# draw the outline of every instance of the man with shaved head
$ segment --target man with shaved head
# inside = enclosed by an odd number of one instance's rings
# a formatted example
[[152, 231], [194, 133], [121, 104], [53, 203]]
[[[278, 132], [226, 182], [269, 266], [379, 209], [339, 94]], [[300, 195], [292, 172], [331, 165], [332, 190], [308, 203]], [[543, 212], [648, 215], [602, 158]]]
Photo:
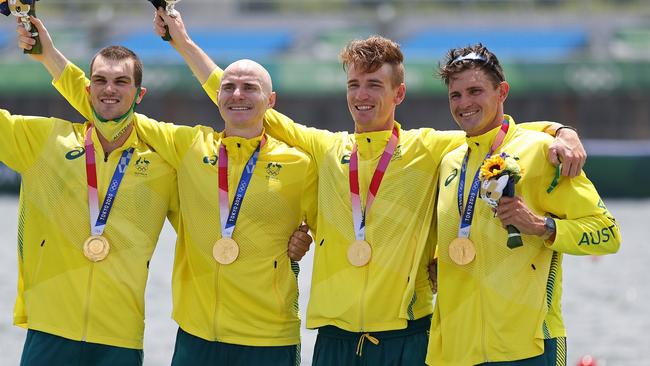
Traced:
[[[300, 323], [298, 316], [297, 262], [307, 250], [287, 252], [287, 240], [303, 221], [315, 222], [316, 175], [309, 156], [265, 134], [263, 127], [263, 115], [276, 103], [270, 76], [262, 66], [252, 60], [240, 60], [228, 66], [224, 71], [219, 88], [218, 106], [226, 125], [222, 133], [205, 126], [189, 127], [157, 122], [139, 114], [135, 126], [138, 135], [177, 171], [180, 214], [173, 278], [173, 317], [179, 325], [172, 365], [247, 365], [292, 366], [299, 363]], [[78, 111], [87, 117], [92, 115], [87, 93], [81, 93], [87, 82], [84, 74], [57, 52], [46, 52], [54, 47], [44, 43], [44, 63], [55, 79], [54, 84]], [[190, 40], [173, 33], [173, 45], [180, 50], [195, 50]], [[32, 19], [43, 39], [47, 31], [38, 20]], [[22, 47], [29, 48], [29, 37], [23, 37]]]

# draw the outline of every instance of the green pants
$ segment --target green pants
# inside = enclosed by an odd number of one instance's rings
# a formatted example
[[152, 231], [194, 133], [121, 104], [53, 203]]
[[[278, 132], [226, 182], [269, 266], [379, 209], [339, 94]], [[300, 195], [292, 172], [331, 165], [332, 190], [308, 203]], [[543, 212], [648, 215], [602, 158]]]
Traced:
[[141, 366], [143, 362], [143, 351], [139, 349], [132, 349], [78, 341], [68, 339], [47, 333], [29, 329], [28, 331], [21, 358], [20, 366]]
[[544, 342], [544, 353], [538, 356], [526, 359], [513, 361], [494, 362], [483, 363], [477, 366], [567, 366], [566, 353], [566, 337], [559, 337], [561, 338], [546, 339]]
[[205, 365], [226, 366], [298, 366], [300, 362], [299, 345], [281, 346], [270, 346], [266, 347], [258, 346], [248, 346], [231, 344], [214, 341], [208, 341], [190, 334], [179, 328], [178, 330], [172, 362], [172, 366], [200, 366]]
[[333, 326], [327, 326], [319, 328], [313, 358], [313, 366], [424, 366], [428, 342], [428, 333], [431, 320], [430, 315], [417, 320], [409, 321], [406, 329], [379, 332], [359, 333], [345, 331]]

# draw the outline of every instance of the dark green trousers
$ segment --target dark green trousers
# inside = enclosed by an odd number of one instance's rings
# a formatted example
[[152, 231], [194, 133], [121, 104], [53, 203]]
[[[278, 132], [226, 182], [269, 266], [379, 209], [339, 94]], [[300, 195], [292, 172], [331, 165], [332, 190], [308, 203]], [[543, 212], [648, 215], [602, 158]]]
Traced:
[[427, 350], [431, 317], [428, 316], [417, 320], [409, 321], [406, 329], [378, 332], [360, 333], [348, 332], [333, 326], [327, 326], [319, 328], [313, 358], [313, 366], [425, 366], [425, 359]]
[[494, 362], [483, 363], [477, 366], [566, 366], [567, 362], [566, 357], [566, 338], [564, 337], [556, 338], [544, 340], [544, 353], [538, 356], [526, 359], [513, 361]]
[[51, 334], [30, 329], [28, 331], [21, 358], [20, 366], [141, 366], [143, 362], [143, 351], [139, 349], [131, 349], [92, 343], [71, 340]]
[[231, 344], [213, 341], [208, 341], [190, 334], [179, 328], [178, 330], [172, 362], [172, 366], [200, 366], [204, 365], [219, 366], [298, 366], [300, 362], [299, 345], [283, 346], [271, 346], [267, 347], [257, 346], [247, 346]]

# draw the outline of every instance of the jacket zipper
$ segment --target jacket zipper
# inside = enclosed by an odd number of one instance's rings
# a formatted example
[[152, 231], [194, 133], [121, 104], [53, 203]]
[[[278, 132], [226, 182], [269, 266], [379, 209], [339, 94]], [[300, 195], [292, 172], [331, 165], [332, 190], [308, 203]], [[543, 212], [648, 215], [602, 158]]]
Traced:
[[221, 265], [215, 261], [216, 268], [215, 273], [215, 301], [213, 319], [213, 332], [214, 338], [216, 341], [217, 337], [218, 320], [219, 298], [218, 292], [219, 290], [219, 273]]
[[364, 278], [363, 280], [364, 284], [361, 292], [360, 301], [360, 332], [364, 332], [365, 330], [365, 324], [364, 326], [365, 318], [364, 309], [365, 297], [365, 293], [367, 289], [368, 280], [369, 264], [367, 264], [365, 270], [363, 274]]
[[91, 296], [92, 282], [94, 271], [94, 264], [91, 264], [90, 271], [88, 278], [85, 306], [84, 313], [83, 328], [82, 337], [82, 341], [86, 342], [88, 326], [90, 309], [90, 304], [89, 304]]
[[481, 280], [479, 284], [479, 300], [481, 311], [481, 334], [482, 332], [481, 341], [481, 345], [483, 354], [484, 362], [489, 362], [489, 359], [486, 346], [486, 337], [487, 339], [486, 330], [486, 324], [485, 307], [483, 301], [483, 272], [482, 268], [481, 263], [479, 263], [481, 257], [478, 252], [479, 249], [477, 245], [476, 263], [477, 268], [481, 273]]

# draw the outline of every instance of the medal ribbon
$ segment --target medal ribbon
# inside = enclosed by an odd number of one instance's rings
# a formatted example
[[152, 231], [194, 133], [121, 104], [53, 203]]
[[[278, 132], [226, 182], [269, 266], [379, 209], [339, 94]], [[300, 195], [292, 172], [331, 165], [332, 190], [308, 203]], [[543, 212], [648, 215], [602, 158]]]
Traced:
[[[220, 211], [221, 234], [223, 238], [231, 238], [235, 228], [235, 226], [242, 203], [254, 171], [261, 147], [265, 144], [266, 139], [263, 135], [260, 143], [255, 150], [249, 159], [241, 175], [232, 205], [229, 210], [228, 181], [228, 158], [227, 151], [222, 141], [219, 148], [218, 169], [219, 203]], [[226, 211], [230, 214], [225, 215]]]
[[91, 235], [102, 235], [109, 215], [120, 185], [133, 154], [134, 148], [132, 147], [123, 151], [119, 161], [114, 172], [100, 212], [98, 202], [98, 195], [96, 165], [94, 146], [91, 136], [93, 127], [91, 126], [87, 131], [85, 137], [85, 150], [86, 170], [88, 190], [88, 200], [90, 216]]
[[365, 207], [362, 211], [361, 205], [358, 172], [358, 155], [356, 141], [353, 147], [350, 158], [349, 171], [349, 186], [350, 186], [353, 221], [355, 232], [355, 236], [357, 240], [365, 240], [365, 229], [366, 215], [369, 211], [375, 198], [387, 167], [397, 146], [398, 140], [398, 130], [396, 124], [393, 128], [392, 133], [373, 175], [372, 179], [370, 183]]
[[[461, 168], [458, 191], [458, 207], [461, 220], [458, 233], [458, 237], [468, 238], [469, 237], [473, 216], [475, 204], [479, 192], [480, 184], [479, 174], [480, 172], [480, 165], [477, 170], [474, 177], [468, 197], [467, 204], [463, 214], [463, 204], [465, 180], [467, 166], [471, 149], [469, 148], [465, 155]], [[494, 141], [488, 153], [484, 159], [489, 158], [499, 147], [503, 142], [509, 128], [509, 121], [504, 119], [500, 130], [498, 131]]]

